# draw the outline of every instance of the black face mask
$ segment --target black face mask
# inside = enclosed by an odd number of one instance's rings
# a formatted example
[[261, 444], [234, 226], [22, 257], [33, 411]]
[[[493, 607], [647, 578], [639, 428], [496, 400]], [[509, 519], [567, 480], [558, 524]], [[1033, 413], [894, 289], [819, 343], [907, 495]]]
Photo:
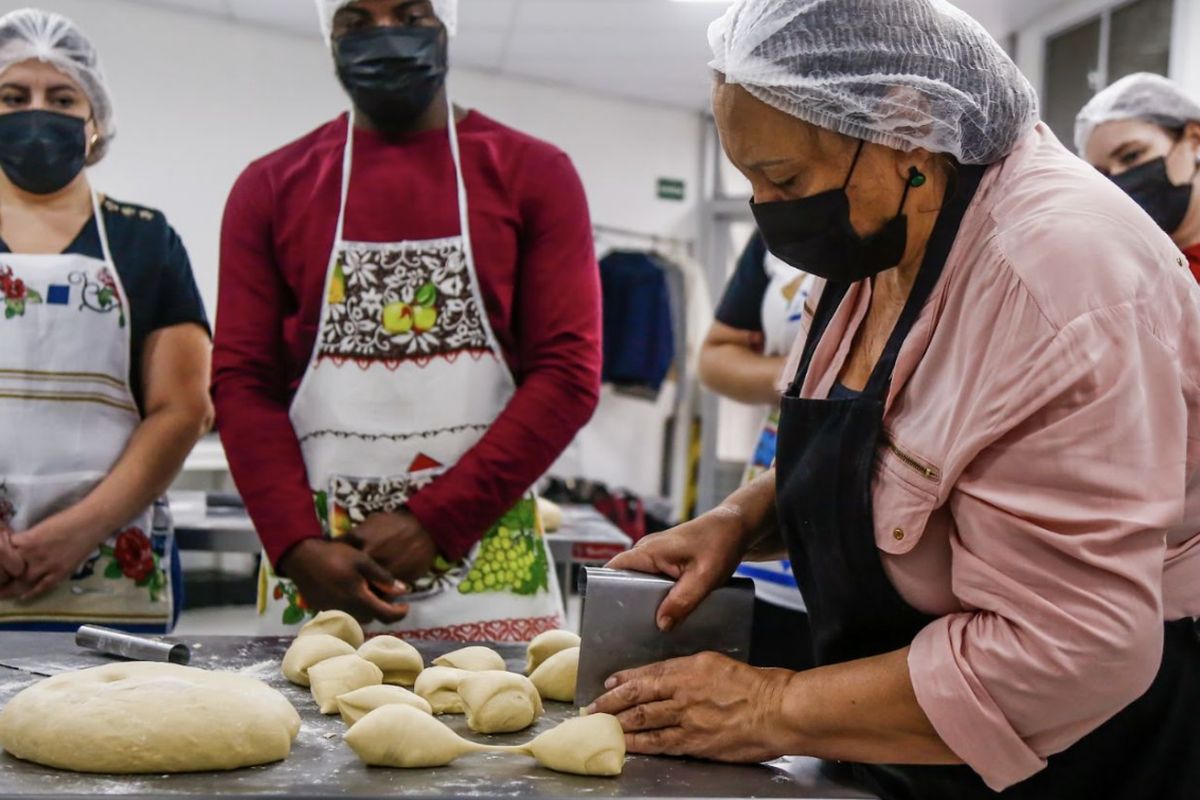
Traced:
[[56, 193], [69, 185], [82, 171], [86, 162], [86, 119], [42, 110], [33, 110], [0, 115], [0, 167], [16, 187], [33, 194], [44, 195]]
[[337, 40], [335, 50], [338, 77], [356, 106], [382, 131], [395, 133], [407, 129], [427, 110], [444, 84], [448, 68], [447, 43], [441, 27], [380, 27], [349, 33]]
[[912, 181], [906, 184], [898, 213], [877, 232], [861, 237], [851, 225], [849, 200], [846, 191], [864, 145], [861, 141], [843, 188], [799, 199], [751, 205], [753, 214], [770, 252], [789, 265], [835, 283], [853, 283], [878, 274], [896, 266], [902, 260], [907, 244], [907, 217], [902, 213]]
[[1169, 234], [1174, 234], [1181, 226], [1191, 206], [1193, 191], [1192, 182], [1176, 185], [1170, 181], [1165, 157], [1146, 163], [1112, 178], [1112, 181], [1144, 209], [1161, 228]]

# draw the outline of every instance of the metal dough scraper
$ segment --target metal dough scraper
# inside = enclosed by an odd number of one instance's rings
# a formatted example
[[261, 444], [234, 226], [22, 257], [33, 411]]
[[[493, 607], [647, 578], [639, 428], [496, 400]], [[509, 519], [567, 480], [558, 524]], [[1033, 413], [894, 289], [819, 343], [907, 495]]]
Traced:
[[576, 706], [587, 706], [604, 692], [604, 682], [616, 672], [707, 651], [714, 651], [744, 662], [749, 660], [755, 594], [752, 581], [737, 577], [708, 596], [684, 622], [668, 633], [659, 632], [656, 622], [657, 608], [675, 583], [667, 577], [603, 568], [585, 568], [579, 584], [583, 602], [580, 636], [582, 640], [576, 692]]

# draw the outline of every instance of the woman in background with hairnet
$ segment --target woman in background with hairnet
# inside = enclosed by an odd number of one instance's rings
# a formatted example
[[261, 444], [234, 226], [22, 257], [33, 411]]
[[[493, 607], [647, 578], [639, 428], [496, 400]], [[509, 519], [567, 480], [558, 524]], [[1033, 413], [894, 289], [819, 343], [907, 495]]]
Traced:
[[1082, 156], [1125, 191], [1169, 234], [1188, 259], [1193, 274], [1200, 280], [1200, 171], [1200, 105], [1176, 83], [1162, 76], [1149, 73], [1138, 73], [1121, 79], [1096, 95], [1078, 114], [1076, 129], [1076, 147]]
[[212, 419], [207, 392], [209, 340], [206, 318], [183, 245], [160, 212], [96, 195], [84, 169], [102, 159], [115, 133], [111, 98], [93, 45], [67, 18], [48, 12], [25, 8], [0, 18], [0, 363], [0, 629], [69, 629], [87, 621], [146, 631], [169, 631], [178, 613], [180, 582], [167, 513], [157, 502]]
[[1034, 92], [999, 46], [972, 19], [940, 0], [739, 0], [711, 31], [718, 77], [713, 106], [727, 154], [754, 185], [754, 214], [772, 253], [827, 280], [807, 341], [792, 355], [779, 432], [776, 469], [695, 522], [645, 540], [613, 566], [675, 575], [680, 580], [657, 612], [663, 629], [676, 625], [747, 556], [790, 555], [810, 616], [818, 668], [810, 671], [757, 670], [711, 653], [618, 674], [593, 709], [619, 714], [631, 750], [754, 762], [794, 753], [848, 762], [858, 779], [883, 798], [1168, 798], [1200, 797], [1200, 642], [1194, 618], [1200, 614], [1200, 292], [1173, 243], [1118, 189], [1064, 149], [1038, 118]]

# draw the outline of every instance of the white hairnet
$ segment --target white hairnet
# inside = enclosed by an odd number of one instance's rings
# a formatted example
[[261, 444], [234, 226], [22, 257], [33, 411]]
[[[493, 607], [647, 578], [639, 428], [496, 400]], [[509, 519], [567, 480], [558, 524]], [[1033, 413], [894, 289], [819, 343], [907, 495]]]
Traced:
[[[453, 37], [457, 34], [458, 0], [431, 0], [434, 12], [445, 27], [449, 36]], [[333, 20], [336, 12], [354, 0], [316, 0], [323, 34], [328, 42], [330, 38]]]
[[1119, 80], [1100, 92], [1087, 103], [1077, 116], [1075, 132], [1075, 146], [1082, 155], [1096, 128], [1107, 122], [1134, 119], [1145, 121], [1170, 129], [1181, 129], [1190, 121], [1200, 122], [1200, 105], [1176, 83], [1160, 75], [1149, 73], [1135, 73]]
[[77, 83], [88, 98], [99, 137], [90, 154], [89, 163], [94, 164], [103, 157], [116, 133], [113, 104], [96, 49], [88, 38], [67, 18], [56, 13], [27, 8], [13, 11], [0, 18], [0, 75], [18, 63], [35, 59], [53, 66]]
[[714, 55], [711, 67], [770, 106], [820, 127], [904, 151], [918, 148], [951, 155], [963, 164], [989, 164], [1004, 158], [1039, 118], [1035, 91], [1002, 49], [976, 21], [942, 0], [738, 0], [708, 31]]

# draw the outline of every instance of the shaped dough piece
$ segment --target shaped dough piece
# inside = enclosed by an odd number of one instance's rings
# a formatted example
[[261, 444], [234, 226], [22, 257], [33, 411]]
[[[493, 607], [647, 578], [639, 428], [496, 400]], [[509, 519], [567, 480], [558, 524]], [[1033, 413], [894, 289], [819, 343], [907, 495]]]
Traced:
[[581, 643], [580, 637], [572, 632], [564, 630], [556, 630], [543, 633], [533, 639], [527, 647], [527, 659], [526, 674], [531, 675], [538, 666], [552, 656], [557, 653], [567, 649], [579, 647]]
[[555, 728], [535, 738], [525, 749], [535, 757], [541, 766], [557, 771], [588, 776], [616, 776], [622, 773], [626, 754], [624, 731], [616, 717], [606, 714], [594, 714], [584, 717], [570, 718]]
[[363, 687], [381, 684], [383, 675], [378, 666], [354, 654], [335, 657], [322, 661], [308, 669], [312, 695], [317, 704], [321, 713], [329, 715], [338, 713], [337, 697]]
[[460, 649], [434, 659], [433, 664], [468, 671], [505, 671], [507, 668], [503, 658], [495, 651], [489, 648], [480, 646], [473, 646]]
[[543, 712], [542, 702], [537, 690], [528, 678], [517, 674], [499, 671], [473, 672], [462, 678], [458, 688], [469, 727], [479, 733], [487, 734], [516, 732], [529, 727]]
[[382, 635], [370, 639], [357, 650], [359, 656], [375, 664], [382, 670], [384, 683], [411, 687], [424, 668], [423, 658], [414, 646], [395, 636]]
[[337, 706], [344, 723], [351, 727], [367, 714], [379, 707], [396, 704], [407, 705], [432, 716], [432, 709], [427, 701], [408, 690], [398, 686], [384, 684], [367, 686], [336, 697]]
[[296, 638], [285, 654], [282, 663], [282, 673], [287, 680], [296, 685], [306, 687], [310, 685], [308, 674], [309, 668], [322, 661], [335, 657], [355, 653], [354, 648], [344, 640], [325, 634], [312, 634]]
[[354, 648], [361, 647], [365, 639], [361, 626], [353, 617], [342, 611], [331, 610], [318, 613], [314, 618], [303, 626], [297, 635], [299, 637], [316, 634], [327, 634], [343, 640]]
[[411, 707], [403, 705], [386, 705], [368, 713], [345, 734], [344, 740], [365, 764], [372, 766], [403, 768], [424, 768], [445, 766], [460, 756], [479, 748], [462, 739], [443, 723]]
[[561, 651], [552, 656], [535, 669], [530, 679], [542, 698], [546, 700], [573, 703], [575, 699], [580, 651], [579, 646]]
[[414, 693], [428, 701], [434, 714], [460, 714], [465, 713], [462, 700], [458, 693], [460, 682], [470, 673], [465, 670], [437, 666], [424, 670], [418, 677], [414, 686]]
[[563, 518], [563, 513], [561, 507], [551, 501], [539, 497], [537, 500], [538, 510], [543, 524], [543, 528], [546, 533], [552, 533], [561, 529]]
[[227, 770], [284, 760], [300, 727], [300, 717], [281, 693], [248, 676], [159, 663], [115, 663], [49, 678], [21, 692], [0, 712], [0, 744], [11, 756], [64, 770], [117, 774], [151, 774]]

